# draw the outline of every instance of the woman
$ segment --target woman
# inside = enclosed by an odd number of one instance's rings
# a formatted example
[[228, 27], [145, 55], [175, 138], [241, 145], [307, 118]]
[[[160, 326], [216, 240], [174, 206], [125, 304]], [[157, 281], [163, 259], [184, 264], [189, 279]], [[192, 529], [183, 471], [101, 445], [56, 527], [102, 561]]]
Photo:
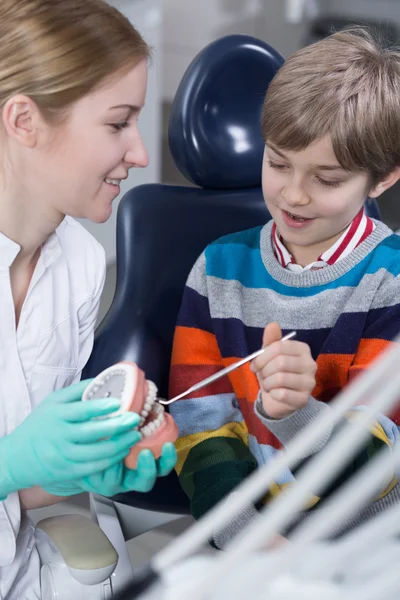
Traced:
[[0, 7], [0, 109], [0, 154], [0, 344], [0, 599], [40, 599], [39, 573], [40, 565], [32, 526], [24, 510], [50, 505], [69, 495], [88, 489], [110, 495], [131, 489], [149, 491], [158, 475], [166, 475], [176, 462], [173, 445], [166, 445], [157, 464], [149, 450], [141, 452], [135, 472], [124, 469], [123, 460], [138, 439], [138, 433], [132, 429], [139, 421], [137, 414], [91, 420], [118, 409], [118, 401], [111, 399], [79, 402], [87, 382], [77, 383], [92, 348], [94, 327], [105, 274], [104, 250], [73, 218], [82, 216], [100, 224], [108, 219], [122, 179], [126, 178], [130, 167], [145, 167], [149, 160], [136, 123], [145, 101], [149, 48], [125, 17], [101, 0], [2, 0]]

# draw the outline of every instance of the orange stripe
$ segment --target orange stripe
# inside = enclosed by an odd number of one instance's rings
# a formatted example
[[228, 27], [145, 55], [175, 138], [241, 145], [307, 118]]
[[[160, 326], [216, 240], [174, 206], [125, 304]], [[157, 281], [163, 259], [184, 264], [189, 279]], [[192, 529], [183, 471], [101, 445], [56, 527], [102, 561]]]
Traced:
[[196, 328], [190, 328], [182, 326], [178, 326], [175, 331], [175, 335], [171, 361], [172, 365], [180, 364], [184, 365], [215, 364], [222, 366], [222, 361], [220, 352], [215, 335]]
[[324, 401], [330, 401], [348, 382], [348, 375], [349, 369], [354, 357], [352, 354], [320, 354], [317, 359], [317, 363], [318, 369], [316, 378], [317, 382], [312, 395], [319, 400]]
[[[250, 369], [250, 363], [246, 363], [246, 364], [232, 372], [228, 375], [237, 398], [247, 398], [247, 400], [253, 404], [257, 397], [259, 390], [259, 384], [256, 376]], [[238, 357], [231, 357], [223, 359], [223, 364], [227, 367], [241, 359]]]
[[[373, 338], [374, 339], [362, 339], [360, 342], [359, 348], [349, 374], [350, 381], [354, 379], [369, 367], [374, 360], [383, 352], [397, 344], [393, 342], [385, 340]], [[400, 426], [400, 398], [399, 403], [395, 406], [392, 409], [387, 415], [396, 425]]]
[[379, 354], [385, 350], [397, 344], [393, 342], [385, 340], [372, 338], [374, 339], [361, 339], [359, 344], [355, 358], [352, 365], [359, 367], [369, 365], [372, 361], [376, 359]]

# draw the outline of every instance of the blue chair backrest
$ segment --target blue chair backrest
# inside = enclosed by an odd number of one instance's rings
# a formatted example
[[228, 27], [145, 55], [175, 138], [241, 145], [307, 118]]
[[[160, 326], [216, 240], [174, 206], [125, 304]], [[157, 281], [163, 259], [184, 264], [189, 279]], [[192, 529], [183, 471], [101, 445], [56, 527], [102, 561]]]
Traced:
[[[172, 154], [178, 167], [187, 178], [200, 187], [184, 187], [153, 184], [136, 187], [126, 194], [120, 204], [117, 217], [117, 275], [116, 290], [112, 305], [97, 334], [93, 351], [83, 376], [92, 377], [119, 360], [135, 361], [158, 386], [160, 395], [166, 397], [173, 335], [184, 286], [190, 270], [199, 255], [210, 242], [225, 234], [264, 224], [270, 217], [263, 200], [261, 189], [261, 168], [264, 145], [260, 130], [260, 116], [264, 95], [271, 79], [283, 62], [282, 57], [267, 44], [248, 36], [233, 35], [211, 44], [197, 56], [185, 74], [175, 97], [170, 118], [169, 139]], [[122, 501], [143, 508], [176, 513], [188, 513], [188, 502], [174, 474], [159, 480], [152, 492], [145, 494], [129, 493]]]

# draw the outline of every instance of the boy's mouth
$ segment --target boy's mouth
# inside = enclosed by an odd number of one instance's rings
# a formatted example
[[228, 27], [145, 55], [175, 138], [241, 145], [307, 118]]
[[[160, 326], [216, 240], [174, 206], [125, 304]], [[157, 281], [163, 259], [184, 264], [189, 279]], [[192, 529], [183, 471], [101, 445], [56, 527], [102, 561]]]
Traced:
[[297, 221], [302, 222], [306, 221], [311, 220], [310, 218], [302, 217], [294, 214], [288, 211], [284, 211], [288, 216]]
[[129, 454], [125, 460], [125, 465], [129, 468], [135, 468], [138, 454], [144, 448], [149, 448], [157, 459], [161, 455], [162, 447], [165, 442], [174, 442], [178, 436], [178, 429], [176, 423], [169, 414], [165, 412], [164, 407], [156, 401], [157, 397], [157, 387], [153, 382], [146, 380], [144, 373], [135, 363], [125, 362], [120, 362], [99, 374], [89, 385], [82, 396], [82, 401], [107, 397], [119, 398], [121, 402], [121, 408], [109, 416], [113, 416], [129, 411], [133, 411], [140, 415], [141, 419], [137, 428], [141, 435], [142, 439], [132, 447]]
[[315, 219], [301, 216], [282, 209], [283, 220], [287, 226], [294, 228], [300, 228], [304, 227], [313, 221]]

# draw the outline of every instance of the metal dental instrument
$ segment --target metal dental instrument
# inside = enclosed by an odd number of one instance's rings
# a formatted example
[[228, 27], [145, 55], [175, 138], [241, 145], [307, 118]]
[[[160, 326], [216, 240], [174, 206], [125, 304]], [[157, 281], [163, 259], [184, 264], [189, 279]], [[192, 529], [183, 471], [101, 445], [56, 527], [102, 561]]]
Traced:
[[[267, 347], [263, 347], [244, 358], [223, 369], [220, 371], [194, 385], [184, 392], [169, 400], [158, 400], [159, 404], [168, 405], [182, 398], [191, 393], [208, 385], [257, 357], [263, 353]], [[290, 339], [296, 335], [296, 331], [293, 331], [283, 337], [281, 341], [285, 341]]]

